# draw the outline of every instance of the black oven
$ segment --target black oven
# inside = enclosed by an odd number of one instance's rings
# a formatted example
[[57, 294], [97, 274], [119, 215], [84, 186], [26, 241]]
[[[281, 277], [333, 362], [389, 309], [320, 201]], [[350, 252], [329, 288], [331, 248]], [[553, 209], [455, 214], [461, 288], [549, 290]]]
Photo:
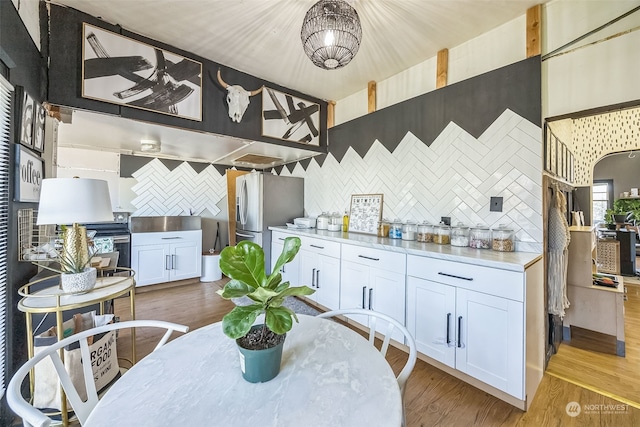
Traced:
[[[117, 267], [122, 267], [131, 268], [131, 235], [129, 229], [128, 220], [118, 219], [113, 222], [106, 223], [82, 224], [86, 227], [87, 231], [92, 230], [96, 231], [94, 238], [100, 238], [109, 237], [113, 238], [114, 244], [114, 250], [119, 252]], [[119, 214], [116, 218], [120, 216]]]

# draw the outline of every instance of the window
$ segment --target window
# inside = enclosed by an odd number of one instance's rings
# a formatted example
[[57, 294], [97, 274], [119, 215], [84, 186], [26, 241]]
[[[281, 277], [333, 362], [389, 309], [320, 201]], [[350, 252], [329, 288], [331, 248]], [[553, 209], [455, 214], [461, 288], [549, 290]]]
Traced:
[[4, 394], [5, 388], [5, 375], [6, 326], [7, 306], [6, 302], [7, 278], [7, 260], [8, 256], [7, 252], [9, 199], [9, 181], [10, 151], [9, 132], [11, 120], [11, 102], [13, 91], [13, 87], [0, 75], [0, 366], [2, 366], [0, 377], [0, 397]]
[[606, 210], [612, 208], [613, 200], [613, 180], [606, 180], [604, 181], [594, 181], [592, 189], [592, 198], [593, 202], [592, 209], [592, 224], [594, 224], [605, 221], [605, 216]]

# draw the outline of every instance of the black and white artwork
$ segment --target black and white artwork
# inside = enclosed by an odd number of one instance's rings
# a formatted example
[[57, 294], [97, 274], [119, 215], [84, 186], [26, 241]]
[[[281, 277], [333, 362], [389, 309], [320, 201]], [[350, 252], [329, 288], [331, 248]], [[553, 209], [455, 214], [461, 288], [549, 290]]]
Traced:
[[377, 234], [378, 229], [378, 225], [382, 218], [383, 200], [383, 194], [353, 194], [351, 198], [349, 222], [349, 232], [355, 232], [367, 234]]
[[202, 64], [198, 62], [100, 28], [84, 23], [83, 27], [82, 78], [82, 97], [153, 111], [198, 121], [202, 121]]
[[287, 94], [282, 93], [273, 89], [265, 87], [262, 98], [263, 102], [262, 121], [262, 135], [287, 141], [291, 141], [305, 144], [319, 146], [320, 112], [320, 108], [319, 104], [297, 98]]
[[46, 116], [46, 110], [42, 105], [38, 104], [34, 104], [34, 109], [35, 113], [33, 131], [33, 149], [41, 153], [44, 151], [45, 120]]
[[31, 148], [33, 147], [33, 137], [34, 115], [34, 100], [25, 90], [22, 99], [20, 123], [20, 134], [19, 139], [21, 144]]

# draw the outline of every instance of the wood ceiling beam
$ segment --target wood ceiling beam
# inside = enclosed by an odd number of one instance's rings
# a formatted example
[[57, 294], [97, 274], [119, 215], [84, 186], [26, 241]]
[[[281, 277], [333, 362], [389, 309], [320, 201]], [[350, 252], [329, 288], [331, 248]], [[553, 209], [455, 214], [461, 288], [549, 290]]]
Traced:
[[376, 93], [376, 82], [374, 81], [369, 81], [368, 84], [368, 113], [370, 113], [375, 112], [377, 108]]
[[437, 58], [436, 81], [436, 88], [440, 88], [447, 85], [448, 75], [448, 49], [443, 49], [437, 52]]
[[526, 13], [526, 57], [528, 58], [542, 54], [541, 53], [541, 39], [542, 17], [542, 5], [539, 4], [528, 9]]
[[327, 128], [332, 128], [335, 124], [335, 109], [336, 101], [330, 100], [327, 105]]

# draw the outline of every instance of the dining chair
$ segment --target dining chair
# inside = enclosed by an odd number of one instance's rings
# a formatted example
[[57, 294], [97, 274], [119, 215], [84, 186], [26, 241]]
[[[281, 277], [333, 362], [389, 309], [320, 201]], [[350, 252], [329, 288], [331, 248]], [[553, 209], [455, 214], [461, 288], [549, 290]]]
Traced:
[[400, 391], [403, 404], [403, 408], [402, 425], [405, 426], [404, 395], [406, 383], [415, 365], [417, 358], [417, 349], [415, 340], [407, 328], [395, 319], [385, 314], [371, 310], [356, 308], [349, 309], [339, 309], [321, 313], [316, 317], [325, 318], [331, 318], [337, 316], [344, 316], [355, 315], [364, 316], [368, 319], [369, 335], [368, 340], [375, 347], [376, 332], [383, 341], [379, 350], [385, 358], [393, 334], [397, 330], [403, 334], [405, 340], [405, 344], [409, 349], [408, 357], [404, 367], [397, 376], [397, 380]]
[[[188, 326], [157, 320], [134, 320], [112, 323], [80, 332], [46, 347], [20, 367], [15, 373], [9, 383], [6, 391], [8, 404], [15, 413], [22, 418], [24, 427], [45, 427], [50, 425], [52, 419], [26, 401], [21, 393], [21, 386], [29, 372], [40, 362], [47, 357], [51, 359], [59, 380], [80, 424], [83, 425], [99, 400], [94, 380], [88, 339], [95, 335], [120, 329], [149, 327], [166, 329], [166, 331], [154, 349], [154, 351], [164, 345], [174, 331], [185, 333], [189, 330]], [[82, 363], [83, 376], [87, 397], [86, 401], [82, 401], [78, 391], [75, 387], [59, 355], [58, 350], [74, 343], [78, 343], [81, 351], [81, 360], [89, 363]]]

